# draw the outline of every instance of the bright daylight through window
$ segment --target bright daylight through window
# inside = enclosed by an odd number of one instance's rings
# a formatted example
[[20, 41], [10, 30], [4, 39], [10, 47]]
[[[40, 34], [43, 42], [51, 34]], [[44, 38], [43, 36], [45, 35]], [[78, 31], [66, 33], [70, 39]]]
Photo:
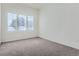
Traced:
[[21, 15], [22, 14], [18, 15], [13, 13], [8, 13], [8, 31], [11, 32], [18, 30], [21, 31], [26, 31], [27, 29], [33, 31], [34, 29], [34, 25], [33, 27], [34, 21], [34, 17], [33, 16], [29, 16]]

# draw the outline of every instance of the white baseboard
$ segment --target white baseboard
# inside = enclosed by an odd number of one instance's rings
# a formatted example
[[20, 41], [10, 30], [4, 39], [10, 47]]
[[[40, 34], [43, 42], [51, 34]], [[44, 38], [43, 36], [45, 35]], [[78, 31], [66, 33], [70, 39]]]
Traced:
[[40, 35], [40, 38], [48, 40], [52, 42], [53, 42], [63, 45], [76, 49], [78, 49], [79, 51], [79, 47], [76, 47], [73, 45], [68, 44], [56, 41], [48, 39], [49, 38], [41, 37]]

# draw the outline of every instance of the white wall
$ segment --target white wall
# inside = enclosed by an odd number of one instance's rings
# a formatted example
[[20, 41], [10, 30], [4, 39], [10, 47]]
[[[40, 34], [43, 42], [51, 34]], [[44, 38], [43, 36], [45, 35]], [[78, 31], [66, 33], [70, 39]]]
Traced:
[[1, 3], [0, 5], [0, 43], [1, 41]]
[[[38, 14], [37, 16], [38, 12], [37, 10], [26, 6], [21, 4], [2, 4], [2, 24], [3, 38], [2, 42], [3, 40], [3, 42], [7, 41], [11, 41], [21, 39], [26, 39], [24, 38], [28, 39], [26, 38], [37, 37], [38, 35], [37, 36], [38, 33], [38, 27], [37, 29], [38, 25], [38, 17], [37, 19]], [[26, 15], [31, 16], [31, 15], [34, 16], [34, 29], [36, 30], [32, 31], [26, 31], [22, 32], [18, 31], [14, 32], [8, 32], [7, 29], [7, 13], [10, 12], [16, 12], [18, 14], [22, 14], [28, 16]]]
[[39, 23], [40, 27], [40, 32], [39, 36], [45, 39], [46, 39], [59, 43], [73, 47], [79, 49], [79, 4], [49, 4], [46, 9], [45, 7], [44, 9], [40, 11], [40, 25]]

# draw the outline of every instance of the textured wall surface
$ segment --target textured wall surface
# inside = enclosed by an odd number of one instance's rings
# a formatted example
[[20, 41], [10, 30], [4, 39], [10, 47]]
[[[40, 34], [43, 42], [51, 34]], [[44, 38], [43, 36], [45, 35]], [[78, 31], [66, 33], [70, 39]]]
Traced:
[[[10, 4], [6, 3], [8, 4], [2, 4], [2, 22], [3, 36], [3, 41], [2, 39], [3, 42], [8, 41], [10, 41], [22, 39], [33, 37], [36, 37], [38, 33], [38, 17], [37, 19], [38, 15], [37, 16], [38, 12], [36, 9], [34, 9], [22, 4]], [[17, 31], [17, 30], [14, 32], [8, 32], [7, 25], [7, 13], [9, 12], [13, 12], [17, 14], [21, 14], [27, 16], [34, 16], [34, 25], [33, 23], [34, 27], [34, 31], [28, 31], [30, 30], [22, 31]]]
[[73, 47], [78, 48], [79, 50], [79, 4], [63, 4], [59, 3], [61, 4], [47, 4], [49, 5], [45, 8], [42, 8], [44, 9], [40, 11], [40, 24], [39, 22], [40, 26], [40, 35], [39, 33], [40, 37], [42, 37], [49, 40], [57, 42], [63, 44]]
[[0, 5], [0, 43], [1, 41], [1, 3]]

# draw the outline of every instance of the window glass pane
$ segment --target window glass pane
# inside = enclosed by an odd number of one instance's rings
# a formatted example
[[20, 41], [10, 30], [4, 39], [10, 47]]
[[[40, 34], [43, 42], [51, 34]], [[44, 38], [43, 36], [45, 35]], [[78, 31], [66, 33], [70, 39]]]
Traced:
[[19, 15], [18, 18], [18, 29], [21, 31], [25, 31], [26, 29], [26, 16], [22, 15]]
[[13, 13], [8, 13], [8, 31], [15, 31], [16, 29], [16, 23], [17, 15]]
[[34, 20], [33, 16], [28, 16], [28, 29], [30, 30], [34, 30], [34, 25], [33, 27]]

